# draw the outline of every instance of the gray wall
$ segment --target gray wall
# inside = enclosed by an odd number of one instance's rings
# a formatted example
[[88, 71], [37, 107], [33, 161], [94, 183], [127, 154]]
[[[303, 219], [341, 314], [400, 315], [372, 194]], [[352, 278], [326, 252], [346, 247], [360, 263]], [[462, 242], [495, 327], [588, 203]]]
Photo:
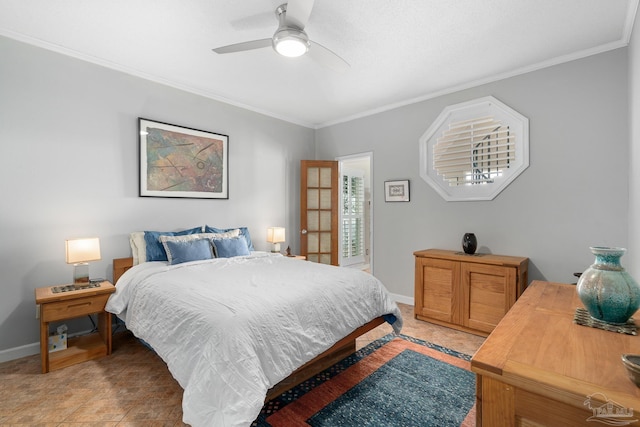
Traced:
[[[627, 246], [627, 230], [629, 151], [627, 89], [627, 48], [613, 51], [477, 87], [319, 130], [315, 133], [317, 158], [324, 159], [366, 151], [374, 151], [373, 177], [374, 207], [374, 274], [382, 280], [392, 293], [410, 297], [414, 296], [414, 251], [427, 248], [461, 249], [461, 237], [466, 232], [475, 232], [479, 241], [479, 252], [530, 257], [530, 280], [538, 279], [562, 282], [574, 282], [573, 273], [585, 270], [594, 261], [588, 247], [594, 245]], [[418, 140], [446, 106], [488, 95], [492, 95], [530, 119], [530, 167], [491, 202], [445, 202], [419, 175]], [[383, 195], [384, 180], [407, 179], [411, 181], [411, 201], [407, 203], [385, 203]]]
[[636, 13], [636, 17], [632, 34], [632, 38], [628, 47], [629, 57], [629, 108], [630, 136], [629, 143], [630, 147], [629, 200], [629, 231], [628, 256], [623, 261], [628, 271], [636, 280], [640, 282], [640, 18], [640, 8]]
[[[530, 257], [530, 279], [573, 282], [572, 272], [583, 271], [593, 260], [587, 246], [598, 244], [630, 247], [622, 262], [633, 273], [640, 274], [639, 221], [640, 201], [637, 184], [640, 180], [640, 78], [640, 45], [637, 26], [630, 47], [519, 76], [315, 131], [0, 37], [0, 143], [4, 153], [1, 171], [0, 242], [0, 360], [37, 352], [38, 331], [33, 294], [36, 287], [69, 282], [73, 268], [64, 263], [64, 239], [73, 237], [100, 236], [103, 260], [91, 265], [92, 276], [111, 277], [111, 258], [129, 256], [128, 232], [146, 229], [179, 229], [201, 224], [250, 227], [257, 249], [268, 249], [265, 237], [267, 225], [285, 225], [294, 252], [299, 242], [291, 233], [299, 228], [298, 203], [299, 160], [309, 158], [327, 159], [364, 152], [373, 152], [374, 242], [374, 272], [395, 295], [413, 298], [413, 251], [430, 247], [459, 249], [463, 232], [476, 232], [482, 251]], [[495, 199], [489, 202], [445, 202], [418, 175], [418, 140], [445, 106], [492, 94], [530, 119], [530, 167]], [[137, 116], [230, 135], [230, 200], [138, 198]], [[411, 203], [385, 203], [382, 190], [385, 179], [411, 179]]]
[[[70, 282], [73, 267], [65, 264], [64, 239], [96, 236], [101, 239], [102, 261], [90, 264], [91, 276], [111, 278], [112, 258], [131, 256], [127, 233], [139, 230], [172, 230], [206, 224], [218, 226], [249, 226], [257, 250], [267, 250], [266, 231], [267, 226], [286, 226], [292, 250], [298, 249], [298, 239], [290, 239], [299, 227], [299, 160], [314, 157], [314, 131], [58, 54], [0, 37], [0, 142], [2, 149], [0, 227], [0, 361], [20, 354], [14, 350], [23, 346], [26, 353], [38, 352], [39, 324], [35, 317], [34, 288]], [[229, 135], [229, 200], [138, 198], [137, 117], [145, 118]]]

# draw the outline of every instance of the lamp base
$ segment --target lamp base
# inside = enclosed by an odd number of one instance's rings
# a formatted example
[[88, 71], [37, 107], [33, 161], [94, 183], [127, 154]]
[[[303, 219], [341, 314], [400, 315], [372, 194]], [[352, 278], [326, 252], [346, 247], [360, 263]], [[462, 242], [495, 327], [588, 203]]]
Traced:
[[279, 253], [280, 251], [280, 243], [273, 243], [271, 252], [274, 253]]
[[74, 283], [73, 281], [74, 288], [78, 289], [89, 286], [89, 263], [78, 263], [74, 265]]

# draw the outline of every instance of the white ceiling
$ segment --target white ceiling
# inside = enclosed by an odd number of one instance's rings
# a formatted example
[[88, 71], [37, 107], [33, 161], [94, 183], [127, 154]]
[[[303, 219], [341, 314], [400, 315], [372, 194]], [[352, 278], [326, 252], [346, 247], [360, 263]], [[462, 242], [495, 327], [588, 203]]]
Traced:
[[320, 65], [307, 56], [295, 59], [280, 57], [271, 48], [223, 55], [212, 53], [211, 48], [239, 42], [271, 37], [277, 26], [274, 10], [283, 0], [0, 0], [0, 34], [9, 37], [309, 127], [317, 128], [495, 80], [628, 45], [639, 0], [316, 0], [306, 31], [311, 39], [334, 51], [352, 65], [346, 73], [337, 73]]

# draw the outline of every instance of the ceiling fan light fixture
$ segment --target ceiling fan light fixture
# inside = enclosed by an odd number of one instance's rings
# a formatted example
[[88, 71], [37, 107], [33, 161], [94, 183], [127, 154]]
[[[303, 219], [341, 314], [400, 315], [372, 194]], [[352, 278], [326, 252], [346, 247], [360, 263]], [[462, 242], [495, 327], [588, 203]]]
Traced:
[[297, 29], [282, 29], [277, 31], [273, 38], [273, 49], [279, 54], [286, 57], [298, 57], [304, 55], [309, 50], [310, 42], [305, 32]]

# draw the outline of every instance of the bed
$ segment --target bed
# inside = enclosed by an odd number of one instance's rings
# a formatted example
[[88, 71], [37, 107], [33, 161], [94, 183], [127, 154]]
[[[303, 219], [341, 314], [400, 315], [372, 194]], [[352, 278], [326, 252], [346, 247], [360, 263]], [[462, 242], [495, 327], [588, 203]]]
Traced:
[[113, 260], [115, 291], [107, 303], [107, 310], [122, 319], [131, 332], [150, 346], [166, 363], [171, 373], [183, 389], [183, 421], [194, 426], [248, 426], [256, 419], [266, 399], [276, 396], [355, 351], [355, 338], [387, 320], [398, 333], [403, 325], [400, 311], [380, 281], [373, 276], [358, 270], [318, 264], [270, 253], [251, 250], [241, 255], [221, 256], [174, 263], [167, 261], [134, 262], [134, 257]]

